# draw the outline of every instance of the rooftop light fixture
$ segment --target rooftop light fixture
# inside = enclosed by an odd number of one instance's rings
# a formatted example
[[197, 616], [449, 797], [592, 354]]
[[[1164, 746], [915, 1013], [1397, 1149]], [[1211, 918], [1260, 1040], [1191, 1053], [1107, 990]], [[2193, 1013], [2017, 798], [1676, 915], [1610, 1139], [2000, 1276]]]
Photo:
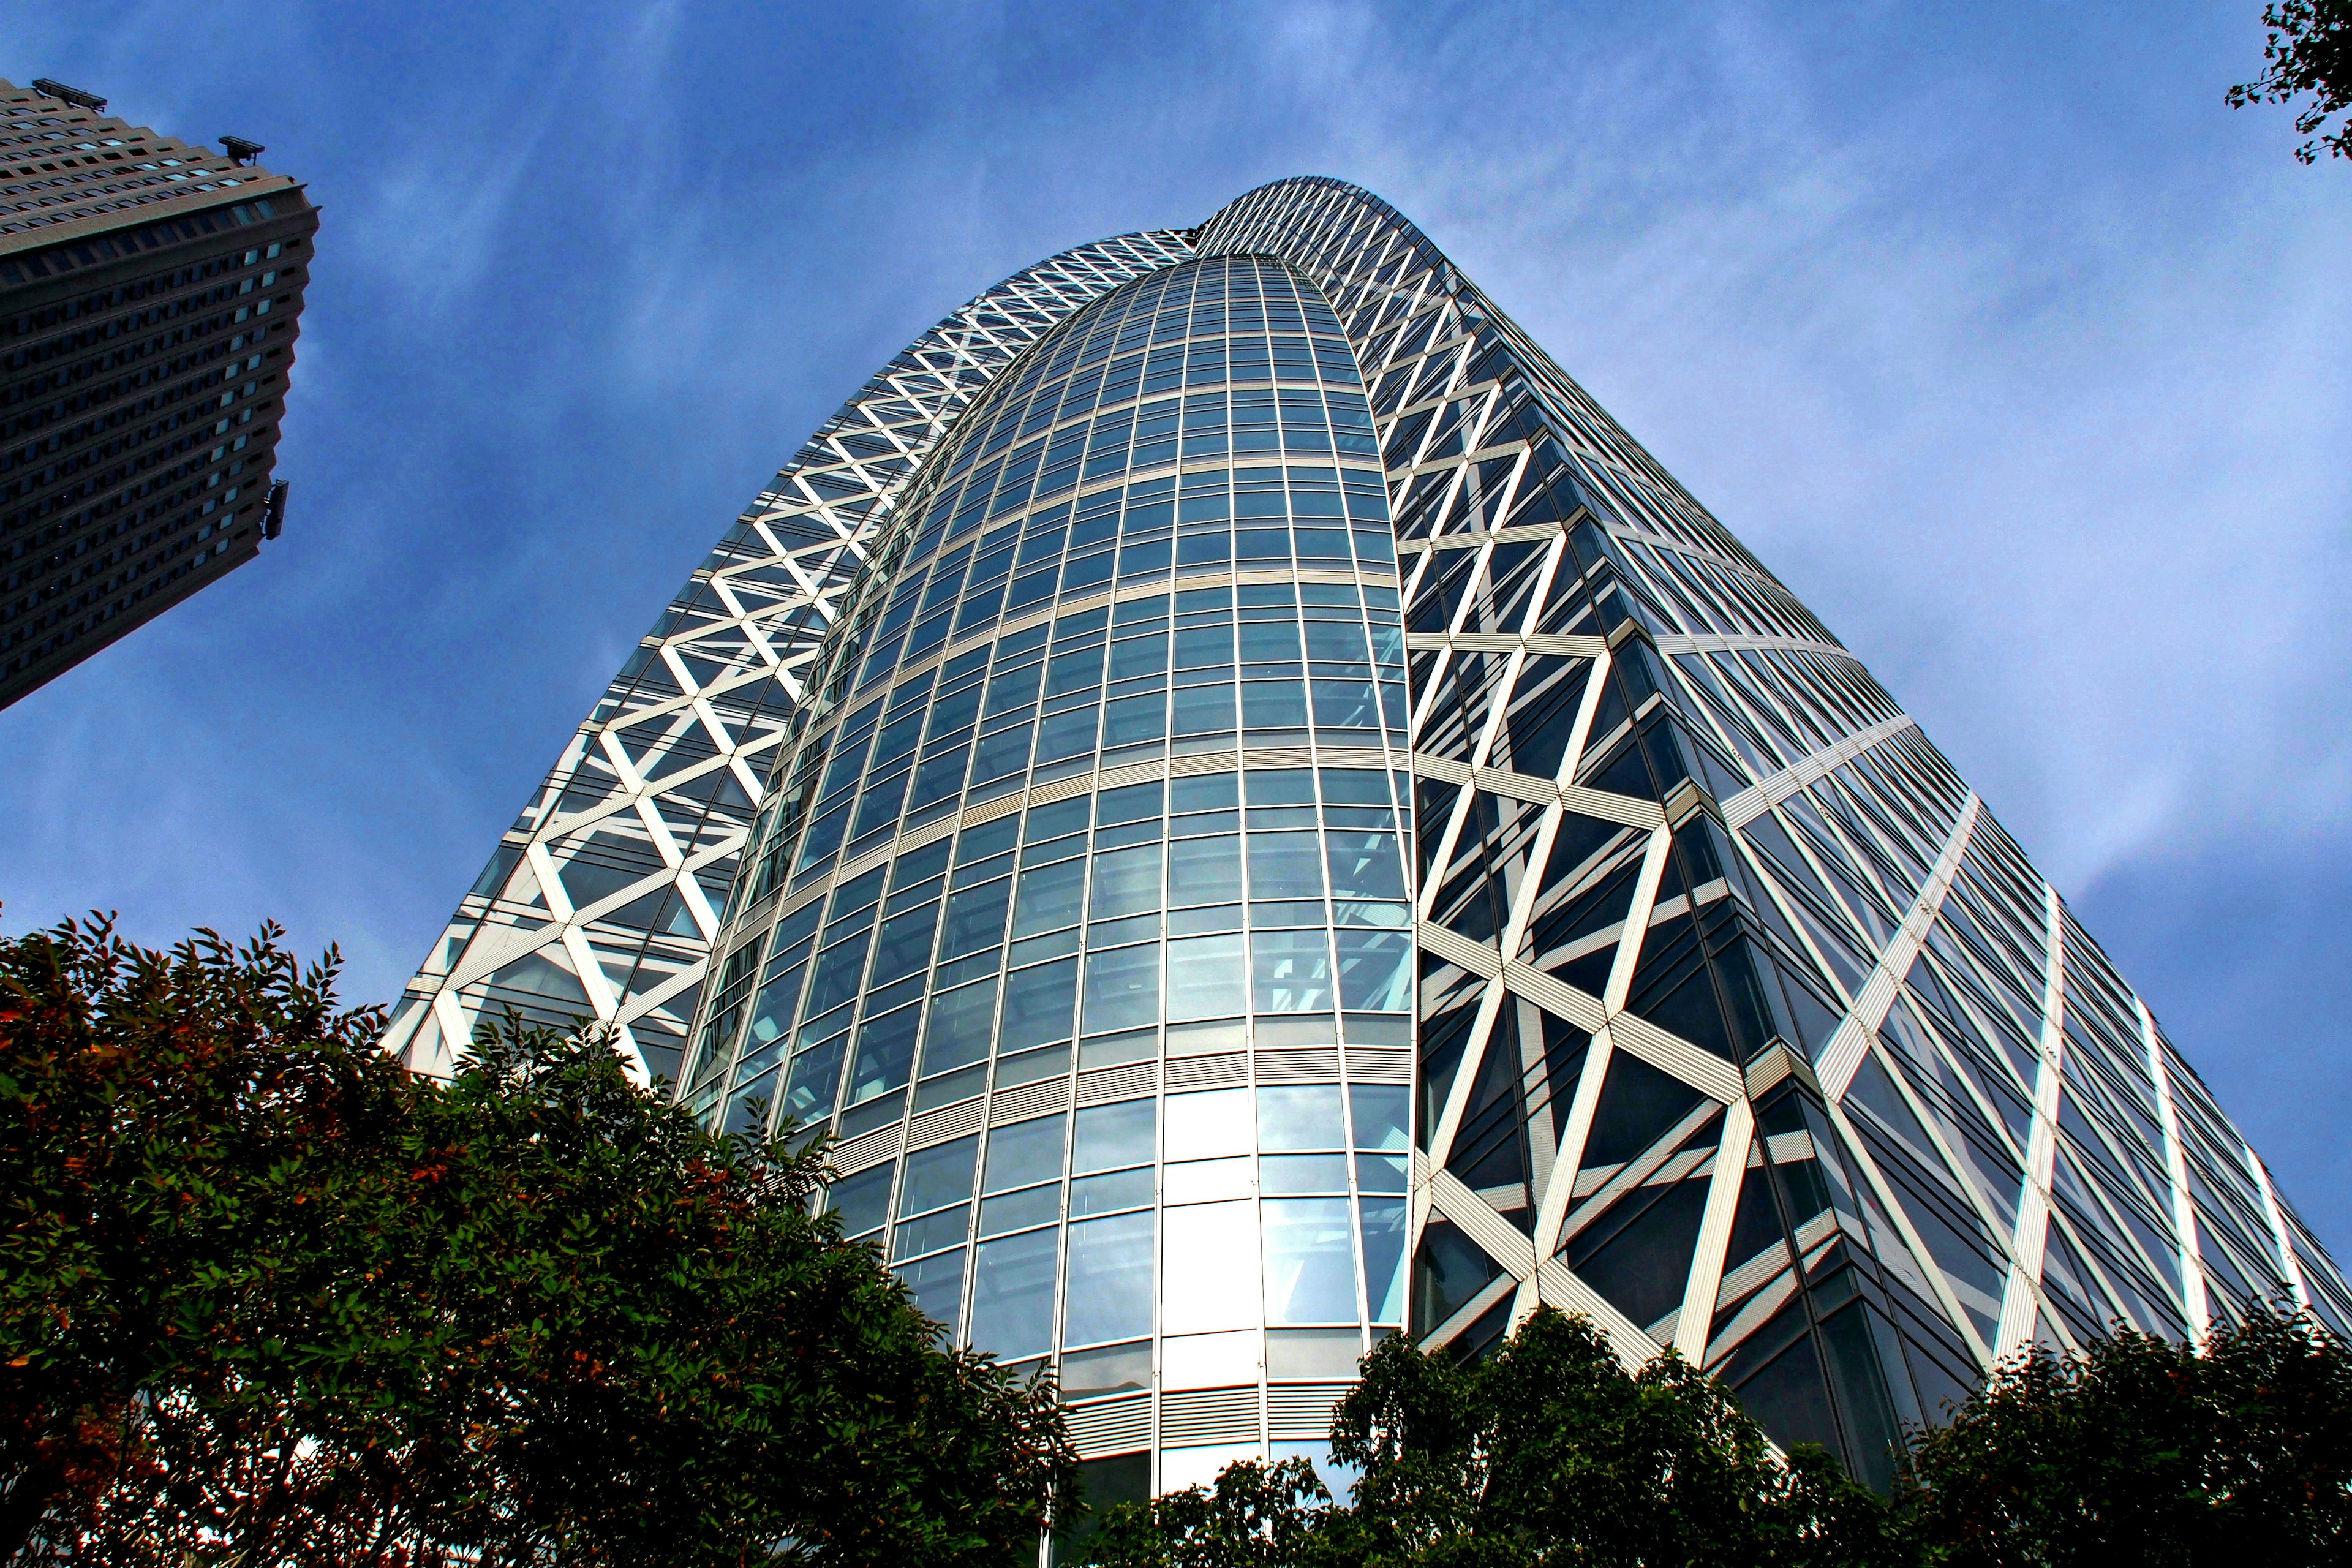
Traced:
[[104, 111], [109, 100], [101, 97], [49, 79], [35, 79], [31, 85], [37, 90], [73, 105], [95, 111]]

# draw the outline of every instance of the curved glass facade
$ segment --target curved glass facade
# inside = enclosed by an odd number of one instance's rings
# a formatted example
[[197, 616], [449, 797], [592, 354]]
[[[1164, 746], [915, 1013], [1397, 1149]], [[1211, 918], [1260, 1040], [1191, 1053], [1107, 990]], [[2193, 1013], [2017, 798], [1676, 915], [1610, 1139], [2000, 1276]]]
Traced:
[[1397, 211], [1355, 186], [1300, 178], [1251, 191], [1202, 226], [1082, 247], [990, 290], [889, 366], [786, 473], [795, 490], [681, 596], [503, 848], [392, 1037], [422, 1064], [480, 998], [593, 1006], [646, 1042], [693, 1017], [678, 1093], [719, 1124], [789, 1114], [839, 1134], [835, 1204], [952, 1333], [1016, 1362], [1054, 1361], [1098, 1498], [1202, 1480], [1231, 1457], [1318, 1446], [1360, 1350], [1389, 1326], [1470, 1357], [1543, 1301], [1588, 1314], [1633, 1366], [1670, 1345], [1727, 1383], [1779, 1442], [1820, 1441], [1877, 1479], [1900, 1422], [1932, 1418], [2021, 1345], [2076, 1346], [2115, 1321], [2192, 1340], [2281, 1291], [2352, 1332], [2352, 1292], [2146, 1006], [1916, 724], [1780, 583]]
[[1118, 289], [1041, 340], [919, 479], [822, 658], [823, 674], [756, 834], [688, 1094], [739, 1128], [777, 1115], [837, 1129], [835, 1205], [854, 1233], [880, 1239], [927, 1313], [1011, 1361], [1052, 1355], [1086, 1422], [1160, 1448], [1163, 1479], [1200, 1473], [1267, 1441], [1265, 1386], [1312, 1413], [1297, 1436], [1318, 1436], [1332, 1396], [1376, 1331], [1402, 1323], [1413, 981], [1406, 693], [1393, 538], [1362, 381], [1328, 302], [1282, 262], [1245, 256], [1180, 264]]

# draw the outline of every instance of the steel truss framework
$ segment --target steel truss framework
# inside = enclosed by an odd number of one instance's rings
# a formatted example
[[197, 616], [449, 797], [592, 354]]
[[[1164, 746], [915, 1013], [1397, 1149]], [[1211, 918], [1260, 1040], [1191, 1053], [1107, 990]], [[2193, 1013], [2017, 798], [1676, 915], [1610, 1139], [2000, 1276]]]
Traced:
[[1900, 708], [1796, 598], [1396, 211], [1358, 188], [1309, 178], [1253, 191], [1203, 227], [1201, 249], [1278, 254], [1318, 282], [1339, 312], [1373, 394], [1404, 573], [1419, 812], [1421, 1147], [1415, 1159], [1415, 1325], [1474, 1354], [1542, 1300], [1591, 1314], [1632, 1363], [1668, 1344], [1732, 1383], [1780, 1441], [1820, 1440], [1878, 1476], [1897, 1422], [1931, 1419], [1997, 1360], [2031, 1342], [2069, 1347], [2116, 1321], [2193, 1339], [2263, 1297], [2290, 1296], [2344, 1334], [2352, 1322], [2345, 1280], [2204, 1087], [2052, 888]]
[[809, 664], [895, 500], [972, 398], [1028, 344], [1075, 310], [1124, 282], [1190, 254], [1183, 235], [1159, 231], [1108, 238], [1047, 258], [982, 293], [915, 340], [824, 423], [727, 531], [633, 653], [506, 835], [399, 1003], [384, 1043], [417, 1071], [444, 1073], [480, 1017], [511, 1005], [531, 1019], [552, 1022], [587, 1015], [615, 1026], [641, 1073], [675, 1078], [722, 907], [778, 742], [789, 724]]
[[[724, 897], [800, 683], [877, 525], [973, 394], [1056, 319], [1124, 280], [1195, 255], [1278, 256], [1318, 286], [1335, 310], [1370, 394], [1404, 585], [1417, 844], [1419, 1066], [1411, 1200], [1412, 1325], [1426, 1337], [1475, 1355], [1542, 1300], [1590, 1314], [1632, 1364], [1670, 1345], [1731, 1383], [1780, 1441], [1820, 1440], [1876, 1477], [1900, 1422], [1932, 1419], [2000, 1358], [2032, 1342], [2070, 1347], [2116, 1321], [2189, 1340], [2278, 1295], [2352, 1333], [2352, 1291], [2210, 1095], [2052, 888], [1898, 705], [1795, 597], [1393, 207], [1339, 181], [1297, 178], [1252, 191], [1193, 233], [1134, 236], [1071, 252], [999, 286], [924, 336], [839, 413], [730, 532], [582, 728], [410, 988], [389, 1042], [433, 1070], [488, 1001], [619, 1022], [653, 1071], [674, 1075]], [[1122, 1424], [1078, 1423], [1083, 1452], [1117, 1452]]]

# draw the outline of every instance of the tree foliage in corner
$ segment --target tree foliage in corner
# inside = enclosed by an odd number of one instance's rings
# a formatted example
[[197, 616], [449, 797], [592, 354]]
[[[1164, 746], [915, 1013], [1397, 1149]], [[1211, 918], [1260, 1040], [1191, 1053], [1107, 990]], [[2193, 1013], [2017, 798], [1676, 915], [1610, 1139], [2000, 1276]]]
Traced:
[[2201, 1351], [2124, 1329], [2064, 1360], [2040, 1350], [2007, 1366], [1946, 1426], [1916, 1436], [1903, 1504], [1925, 1562], [1954, 1568], [2094, 1568], [2126, 1563], [2159, 1568], [2237, 1561], [2273, 1568], [2311, 1568], [2352, 1561], [2352, 1352], [2301, 1314], [2261, 1310], [2211, 1336]]
[[1072, 1460], [1049, 1387], [1017, 1382], [986, 1357], [945, 1350], [870, 1248], [843, 1244], [835, 1220], [808, 1214], [824, 1155], [716, 1136], [633, 1085], [605, 1040], [514, 1026], [485, 1032], [467, 1069], [446, 1085], [410, 1078], [373, 1048], [382, 1013], [337, 1007], [335, 958], [303, 971], [268, 929], [241, 951], [205, 932], [167, 954], [134, 949], [100, 921], [0, 943], [0, 1562], [272, 1565], [427, 1563], [460, 1548], [480, 1564], [1000, 1563], [1034, 1546]]
[[1889, 1508], [1815, 1448], [1780, 1461], [1728, 1391], [1669, 1352], [1632, 1376], [1588, 1321], [1540, 1308], [1491, 1361], [1467, 1367], [1393, 1337], [1364, 1359], [1361, 1382], [1337, 1410], [1330, 1442], [1335, 1461], [1360, 1471], [1351, 1506], [1332, 1506], [1306, 1462], [1229, 1468], [1213, 1492], [1199, 1489], [1116, 1510], [1095, 1542], [1094, 1561], [1109, 1568], [1514, 1568], [1654, 1564], [1767, 1565], [1891, 1564], [1901, 1561]]
[[2295, 129], [2307, 139], [2294, 153], [2305, 164], [2315, 163], [2321, 148], [2335, 157], [2352, 157], [2352, 118], [2340, 124], [2331, 134], [2320, 134], [2330, 117], [2352, 107], [2352, 0], [2284, 0], [2266, 5], [2262, 21], [2269, 31], [2264, 47], [2265, 71], [2257, 80], [2231, 87], [2226, 100], [2232, 109], [2261, 102], [2290, 104], [2309, 97], [2298, 110]]
[[2201, 1352], [2124, 1330], [2067, 1359], [2039, 1352], [2009, 1364], [1941, 1428], [1916, 1435], [1891, 1502], [1851, 1481], [1826, 1453], [1802, 1447], [1779, 1461], [1730, 1394], [1669, 1352], [1630, 1376], [1590, 1324], [1543, 1309], [1488, 1363], [1466, 1368], [1393, 1338], [1364, 1360], [1362, 1384], [1339, 1405], [1331, 1436], [1333, 1459], [1360, 1473], [1348, 1503], [1333, 1502], [1307, 1461], [1230, 1466], [1214, 1484], [1113, 1510], [1090, 1558], [1103, 1568], [2172, 1568], [2238, 1560], [2272, 1568], [2320, 1568], [2352, 1562], [2352, 1352], [2303, 1315], [2273, 1310], [2216, 1332]]

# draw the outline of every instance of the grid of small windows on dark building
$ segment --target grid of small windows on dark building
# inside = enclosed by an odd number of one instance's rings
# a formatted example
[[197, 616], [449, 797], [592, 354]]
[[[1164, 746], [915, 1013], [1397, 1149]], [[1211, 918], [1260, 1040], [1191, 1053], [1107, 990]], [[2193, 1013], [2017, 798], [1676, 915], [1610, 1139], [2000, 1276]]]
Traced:
[[317, 214], [295, 182], [47, 95], [0, 83], [0, 707], [12, 702], [255, 556], [281, 522], [283, 490], [272, 490], [278, 438]]

